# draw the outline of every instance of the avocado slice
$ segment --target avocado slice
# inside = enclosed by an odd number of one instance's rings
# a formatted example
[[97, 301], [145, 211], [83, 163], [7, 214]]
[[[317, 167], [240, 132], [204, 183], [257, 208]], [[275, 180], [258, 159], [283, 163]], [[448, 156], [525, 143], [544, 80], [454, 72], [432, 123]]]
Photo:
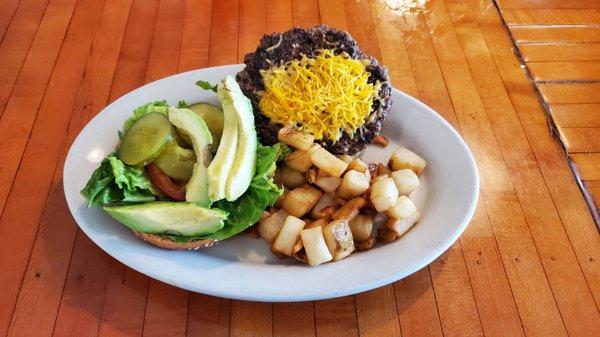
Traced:
[[157, 201], [143, 204], [105, 207], [103, 208], [110, 216], [130, 229], [145, 233], [158, 234], [171, 234], [185, 236], [200, 236], [209, 234], [223, 228], [227, 213], [218, 209], [211, 209], [200, 206], [196, 203], [180, 202], [167, 202]]
[[[219, 146], [215, 156], [208, 168], [208, 194], [211, 201], [215, 201], [220, 200], [226, 197], [226, 191], [227, 181], [235, 159], [236, 151], [238, 144], [238, 119], [232, 106], [231, 99], [226, 90], [224, 81], [218, 84], [217, 91], [218, 97], [223, 106], [224, 114], [224, 127]], [[229, 98], [230, 102], [226, 103]]]
[[234, 115], [237, 121], [237, 130], [238, 134], [237, 147], [233, 164], [228, 177], [225, 193], [226, 200], [231, 201], [238, 199], [248, 188], [254, 174], [256, 162], [257, 140], [257, 133], [255, 127], [253, 109], [250, 101], [242, 92], [237, 82], [232, 76], [228, 76], [223, 80], [223, 85], [218, 87], [219, 96], [225, 112]]
[[210, 201], [208, 195], [208, 180], [207, 169], [205, 165], [207, 152], [209, 152], [207, 148], [212, 142], [212, 137], [210, 132], [204, 121], [196, 114], [188, 109], [179, 109], [170, 107], [168, 115], [171, 123], [180, 130], [190, 137], [196, 156], [196, 162], [193, 167], [191, 177], [186, 186], [186, 201], [190, 202], [194, 202], [202, 206], [210, 206]]
[[213, 148], [216, 144], [218, 146], [223, 131], [224, 125], [224, 118], [223, 111], [221, 108], [209, 103], [199, 102], [187, 107], [192, 111], [200, 116], [205, 122], [211, 133], [213, 137]]

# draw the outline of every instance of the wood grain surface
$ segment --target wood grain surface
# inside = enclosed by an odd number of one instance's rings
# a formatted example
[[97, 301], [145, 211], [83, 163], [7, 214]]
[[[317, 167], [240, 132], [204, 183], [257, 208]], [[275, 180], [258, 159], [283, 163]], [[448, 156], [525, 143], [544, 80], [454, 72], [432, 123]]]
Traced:
[[[575, 1], [467, 0], [257, 0], [0, 0], [0, 253], [0, 336], [369, 336], [600, 336], [600, 235], [570, 167], [575, 167], [590, 195], [600, 195], [600, 2], [596, 0]], [[81, 128], [107, 104], [147, 82], [192, 69], [242, 62], [245, 54], [253, 50], [263, 34], [296, 26], [308, 27], [321, 23], [349, 31], [358, 41], [361, 48], [387, 66], [394, 86], [433, 107], [460, 132], [475, 155], [481, 177], [481, 196], [472, 222], [458, 241], [431, 265], [398, 282], [361, 294], [323, 301], [292, 303], [262, 303], [231, 300], [192, 293], [155, 281], [126, 267], [100, 250], [78, 229], [67, 208], [62, 187], [62, 171], [66, 153]], [[550, 114], [563, 145], [546, 124]], [[549, 108], [548, 114], [538, 99], [536, 89]]]

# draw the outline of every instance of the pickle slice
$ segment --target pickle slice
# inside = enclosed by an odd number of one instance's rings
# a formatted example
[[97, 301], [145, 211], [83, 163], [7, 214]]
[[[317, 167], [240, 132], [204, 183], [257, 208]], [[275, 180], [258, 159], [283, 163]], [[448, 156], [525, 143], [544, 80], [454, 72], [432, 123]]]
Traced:
[[222, 109], [214, 105], [208, 103], [200, 102], [189, 106], [189, 109], [201, 117], [205, 122], [213, 137], [213, 145], [215, 148], [218, 147], [223, 130], [224, 126], [224, 117]]
[[151, 162], [159, 155], [165, 145], [172, 140], [171, 131], [172, 133], [172, 127], [166, 115], [158, 113], [149, 113], [136, 121], [124, 134], [119, 150], [119, 158], [126, 164], [139, 167], [142, 167]]
[[193, 167], [196, 161], [196, 156], [194, 150], [190, 149], [186, 149], [179, 146], [174, 142], [172, 142], [166, 145], [158, 157], [153, 161], [155, 165], [159, 167], [165, 174], [174, 179], [181, 180], [189, 180], [192, 175]]

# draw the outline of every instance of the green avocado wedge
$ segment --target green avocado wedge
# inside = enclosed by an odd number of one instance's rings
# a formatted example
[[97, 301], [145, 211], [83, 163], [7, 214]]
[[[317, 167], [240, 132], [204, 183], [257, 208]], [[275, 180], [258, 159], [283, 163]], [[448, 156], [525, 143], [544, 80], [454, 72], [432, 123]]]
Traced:
[[158, 201], [143, 204], [105, 207], [103, 208], [110, 216], [130, 229], [145, 233], [156, 234], [166, 234], [186, 236], [198, 236], [207, 235], [219, 230], [224, 226], [224, 221], [227, 217], [227, 212], [217, 209], [211, 209], [200, 206], [194, 203], [182, 202], [169, 202]]
[[224, 111], [233, 114], [237, 120], [237, 126], [238, 138], [236, 151], [234, 161], [229, 174], [225, 192], [226, 201], [235, 201], [247, 190], [249, 186], [255, 171], [257, 147], [257, 133], [255, 127], [253, 109], [250, 100], [242, 93], [241, 89], [233, 76], [228, 76], [223, 80], [223, 85], [218, 87], [218, 93], [222, 103]]
[[172, 124], [187, 135], [190, 139], [196, 155], [196, 162], [193, 166], [191, 177], [186, 186], [186, 202], [194, 202], [202, 206], [210, 206], [210, 201], [208, 193], [209, 184], [206, 164], [207, 160], [207, 156], [209, 152], [208, 148], [212, 142], [212, 136], [207, 126], [201, 117], [188, 109], [169, 108], [168, 118]]

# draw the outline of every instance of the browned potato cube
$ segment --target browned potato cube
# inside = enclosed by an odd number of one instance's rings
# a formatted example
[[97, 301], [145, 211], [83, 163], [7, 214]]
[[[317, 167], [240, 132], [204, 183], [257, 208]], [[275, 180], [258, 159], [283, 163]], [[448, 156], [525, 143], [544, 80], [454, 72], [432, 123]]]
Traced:
[[365, 198], [357, 197], [352, 199], [346, 203], [341, 207], [334, 212], [333, 218], [337, 220], [341, 220], [350, 221], [359, 214], [360, 210], [364, 207], [366, 203]]
[[282, 227], [274, 241], [272, 247], [272, 249], [281, 253], [288, 256], [291, 256], [294, 247], [298, 241], [300, 237], [300, 233], [303, 229], [305, 225], [304, 221], [300, 219], [290, 215], [285, 220]]
[[348, 165], [348, 169], [346, 170], [355, 170], [363, 173], [367, 171], [368, 171], [368, 166], [362, 159], [358, 158], [354, 158]]
[[296, 150], [287, 156], [285, 160], [285, 164], [289, 167], [297, 171], [301, 172], [305, 172], [309, 170], [313, 165], [310, 159], [310, 157], [307, 151], [300, 150]]
[[370, 249], [373, 248], [376, 242], [376, 237], [371, 237], [369, 240], [362, 242], [356, 244], [356, 249], [359, 251], [365, 251]]
[[264, 219], [260, 221], [257, 229], [261, 237], [270, 243], [274, 241], [282, 227], [286, 218], [290, 215], [288, 212], [282, 209], [281, 209]]
[[300, 218], [309, 212], [316, 204], [322, 196], [323, 192], [316, 188], [309, 185], [305, 185], [294, 189], [288, 192], [282, 204], [283, 209], [289, 212], [290, 214]]
[[328, 261], [331, 261], [333, 258], [330, 252], [326, 243], [323, 235], [322, 226], [318, 226], [312, 228], [301, 230], [301, 236], [309, 265], [315, 266]]
[[335, 204], [333, 200], [334, 200], [334, 195], [331, 193], [324, 193], [316, 204], [312, 209], [310, 214], [313, 219], [317, 219], [322, 217], [321, 213], [323, 209], [329, 206], [334, 206]]
[[278, 135], [278, 140], [294, 148], [306, 151], [310, 148], [314, 141], [314, 136], [303, 132], [299, 130], [292, 126], [285, 126], [279, 130]]
[[359, 214], [354, 218], [349, 223], [354, 239], [358, 242], [364, 242], [370, 239], [373, 228], [374, 218], [371, 216], [363, 214]]
[[417, 211], [407, 218], [401, 219], [388, 218], [385, 224], [387, 228], [388, 228], [396, 233], [398, 237], [403, 236], [409, 229], [413, 227], [416, 222], [420, 219], [420, 213]]
[[284, 186], [291, 189], [304, 185], [307, 182], [304, 174], [291, 168], [286, 165], [285, 164], [281, 170], [281, 180]]
[[407, 218], [417, 212], [417, 208], [411, 199], [406, 196], [399, 196], [395, 204], [395, 205], [385, 210], [385, 214], [389, 217], [397, 219], [402, 219]]
[[325, 176], [323, 177], [317, 177], [314, 183], [314, 184], [318, 186], [326, 192], [334, 192], [339, 186], [343, 178], [331, 176]]
[[275, 202], [274, 206], [278, 208], [281, 208], [283, 204], [283, 200], [284, 200], [286, 195], [289, 191], [289, 189], [285, 188], [281, 196], [279, 196]]
[[342, 259], [352, 253], [355, 248], [352, 233], [347, 221], [340, 220], [336, 220], [323, 227], [323, 235], [324, 237], [330, 252], [333, 257], [333, 261], [337, 261]]
[[350, 199], [354, 197], [358, 196], [365, 192], [369, 187], [369, 181], [364, 173], [355, 170], [351, 170], [345, 173], [339, 186], [336, 193], [339, 197], [346, 199]]
[[399, 147], [392, 155], [390, 159], [390, 163], [393, 170], [395, 171], [408, 168], [414, 171], [418, 175], [423, 171], [427, 164], [425, 160], [421, 157], [413, 152], [404, 147]]
[[346, 154], [345, 154], [338, 156], [338, 158], [349, 164], [349, 163], [355, 158], [351, 156]]
[[404, 169], [392, 172], [391, 177], [394, 181], [397, 187], [398, 191], [400, 195], [407, 195], [417, 189], [420, 185], [420, 181], [418, 177], [414, 171], [410, 169]]
[[346, 169], [348, 164], [317, 144], [313, 144], [308, 152], [311, 160], [314, 165], [332, 176], [339, 177], [343, 174]]
[[398, 197], [398, 191], [393, 179], [385, 176], [378, 176], [375, 181], [371, 187], [370, 199], [372, 204], [378, 212], [382, 212], [395, 205], [396, 201]]

